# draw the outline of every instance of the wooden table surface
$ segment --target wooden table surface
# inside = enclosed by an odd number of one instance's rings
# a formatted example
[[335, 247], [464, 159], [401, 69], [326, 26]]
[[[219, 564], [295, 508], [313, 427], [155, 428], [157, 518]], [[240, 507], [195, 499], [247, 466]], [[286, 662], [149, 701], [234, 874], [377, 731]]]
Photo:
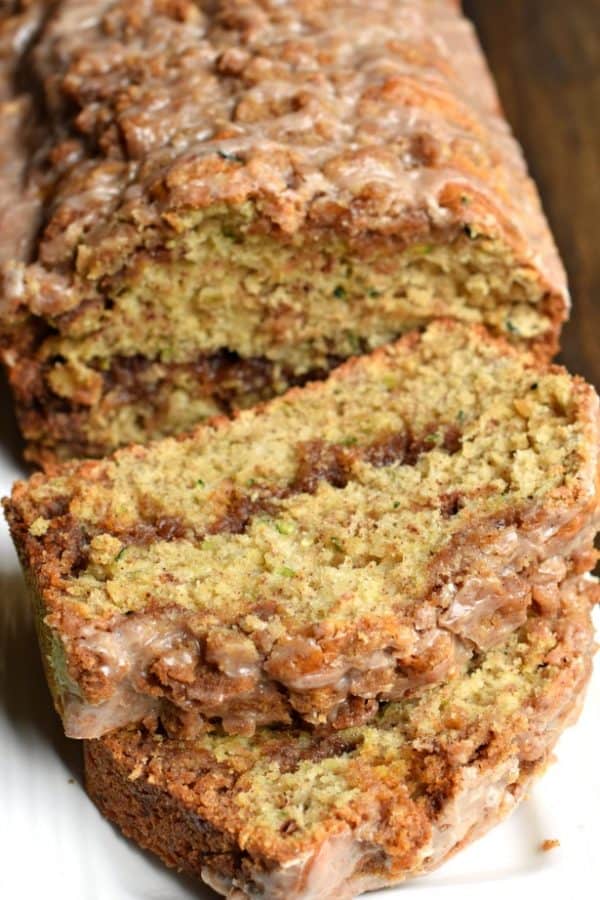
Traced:
[[532, 173], [541, 192], [546, 212], [568, 272], [573, 302], [572, 318], [564, 330], [561, 360], [573, 371], [580, 373], [600, 387], [600, 0], [464, 0], [463, 8], [476, 25], [491, 68], [496, 78], [504, 109], [516, 135], [523, 147]]

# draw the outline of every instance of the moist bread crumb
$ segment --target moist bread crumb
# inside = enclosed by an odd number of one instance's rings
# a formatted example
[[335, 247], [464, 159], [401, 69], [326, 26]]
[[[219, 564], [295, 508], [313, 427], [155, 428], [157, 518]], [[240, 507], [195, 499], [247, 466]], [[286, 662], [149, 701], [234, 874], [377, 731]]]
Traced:
[[560, 847], [560, 841], [557, 839], [544, 839], [540, 845], [540, 849], [544, 852], [548, 852], [559, 847]]
[[300, 718], [315, 725], [343, 728], [372, 719], [379, 704], [459, 674], [474, 655], [500, 642], [535, 610], [560, 615], [562, 590], [575, 576], [593, 568], [597, 555], [592, 543], [598, 526], [598, 400], [592, 388], [558, 367], [540, 364], [479, 328], [440, 321], [366, 357], [346, 363], [325, 382], [298, 389], [260, 408], [202, 426], [188, 436], [125, 449], [105, 461], [72, 463], [16, 484], [5, 507], [14, 539], [36, 598], [43, 652], [56, 704], [71, 737], [94, 737], [155, 711], [169, 733], [191, 736], [221, 723], [228, 732], [250, 734], [257, 726]]

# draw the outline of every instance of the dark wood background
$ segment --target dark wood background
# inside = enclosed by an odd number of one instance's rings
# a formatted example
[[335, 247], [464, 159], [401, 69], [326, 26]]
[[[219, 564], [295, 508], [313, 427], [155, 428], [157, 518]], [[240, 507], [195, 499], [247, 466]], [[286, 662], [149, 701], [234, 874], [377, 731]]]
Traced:
[[568, 272], [573, 302], [572, 316], [563, 333], [561, 360], [573, 371], [580, 373], [600, 387], [600, 0], [464, 0], [463, 9], [475, 24], [498, 86], [505, 112], [524, 150], [532, 173], [539, 187], [548, 217]]

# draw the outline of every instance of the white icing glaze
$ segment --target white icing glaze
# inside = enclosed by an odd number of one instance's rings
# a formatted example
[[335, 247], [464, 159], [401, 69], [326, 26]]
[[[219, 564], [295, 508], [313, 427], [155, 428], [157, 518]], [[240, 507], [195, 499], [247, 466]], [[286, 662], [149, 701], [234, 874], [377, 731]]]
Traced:
[[[158, 710], [169, 692], [154, 680], [149, 687], [145, 673], [158, 662], [177, 685], [178, 694], [172, 701], [183, 710], [230, 721], [231, 727], [252, 733], [255, 722], [265, 721], [260, 708], [269, 679], [284, 685], [308, 721], [333, 721], [349, 697], [400, 699], [406, 692], [450, 676], [468, 661], [471, 643], [484, 650], [498, 643], [525, 620], [532, 595], [543, 609], [556, 613], [560, 603], [559, 585], [567, 573], [566, 559], [590, 547], [598, 526], [598, 511], [578, 527], [571, 538], [562, 534], [575, 519], [573, 511], [539, 527], [520, 530], [508, 526], [486, 543], [484, 555], [465, 566], [470, 574], [459, 583], [449, 580], [436, 597], [424, 602], [412, 630], [407, 628], [402, 643], [358, 654], [337, 656], [334, 663], [305, 670], [302, 661], [320, 649], [317, 639], [305, 635], [281, 640], [266, 657], [262, 656], [248, 636], [225, 631], [198, 638], [189, 633], [186, 610], [126, 615], [101, 628], [86, 624], [74, 640], [93, 656], [95, 671], [103, 674], [109, 694], [104, 702], [93, 704], [69, 689], [59, 699], [68, 736], [94, 738], [133, 719], [132, 709], [145, 714]], [[408, 669], [402, 660], [421, 657], [438, 641], [444, 641], [440, 660], [423, 671]], [[328, 708], [307, 712], [303, 694], [325, 688], [331, 691]], [[225, 678], [217, 681], [203, 679], [203, 672], [217, 669]], [[234, 704], [244, 701], [243, 713]], [[431, 608], [431, 616], [422, 612], [425, 606]]]
[[461, 787], [455, 797], [444, 809], [442, 816], [435, 824], [430, 847], [424, 860], [424, 865], [430, 867], [435, 865], [449, 854], [453, 848], [479, 826], [486, 823], [489, 817], [508, 814], [515, 805], [515, 796], [506, 789], [518, 781], [520, 769], [518, 758], [511, 757], [502, 763], [492, 768], [483, 775], [477, 765], [463, 767], [461, 775]]
[[[285, 865], [266, 873], [256, 867], [251, 882], [223, 876], [206, 866], [202, 873], [203, 881], [230, 900], [349, 900], [366, 891], [386, 886], [433, 869], [445, 860], [463, 840], [471, 840], [481, 835], [497, 821], [510, 813], [522, 797], [528, 779], [522, 777], [518, 756], [511, 756], [482, 772], [478, 765], [464, 766], [455, 794], [445, 806], [438, 820], [434, 822], [430, 839], [416, 856], [410, 868], [394, 878], [389, 876], [387, 853], [373, 841], [363, 841], [358, 834], [346, 833], [327, 839], [312, 856], [302, 855]], [[364, 863], [375, 856], [379, 859], [375, 870], [367, 873], [359, 871]]]
[[253, 872], [253, 884], [241, 885], [213, 871], [207, 865], [202, 873], [203, 880], [216, 891], [223, 894], [230, 900], [241, 900], [245, 898], [264, 898], [270, 900], [349, 900], [356, 895], [351, 881], [354, 871], [378, 850], [377, 846], [361, 841], [355, 834], [344, 832], [326, 839], [314, 854], [304, 854], [269, 872], [257, 870]]

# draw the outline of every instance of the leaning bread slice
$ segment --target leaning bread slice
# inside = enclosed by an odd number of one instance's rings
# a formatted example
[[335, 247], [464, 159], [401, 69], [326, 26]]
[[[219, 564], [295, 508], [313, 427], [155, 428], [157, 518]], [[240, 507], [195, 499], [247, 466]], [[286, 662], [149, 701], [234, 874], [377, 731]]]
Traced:
[[150, 725], [130, 728], [86, 744], [86, 779], [89, 793], [102, 812], [135, 841], [158, 855], [168, 864], [200, 877], [229, 898], [345, 900], [364, 891], [399, 882], [433, 868], [515, 808], [534, 776], [543, 769], [562, 730], [578, 713], [590, 667], [593, 640], [588, 607], [594, 587], [584, 582], [565, 591], [563, 619], [533, 617], [504, 643], [471, 663], [465, 675], [427, 690], [418, 697], [382, 706], [371, 724], [336, 732], [263, 729], [251, 737], [206, 735], [192, 742], [169, 739]]
[[442, 321], [368, 357], [345, 364], [328, 381], [293, 391], [261, 408], [201, 427], [189, 436], [121, 451], [107, 461], [74, 463], [16, 485], [6, 508], [14, 539], [37, 596], [43, 649], [56, 702], [69, 736], [94, 737], [158, 709], [169, 731], [190, 734], [219, 718], [228, 732], [250, 733], [257, 723], [288, 722], [294, 711], [313, 724], [349, 725], [374, 715], [378, 703], [460, 671], [474, 651], [495, 645], [524, 620], [531, 603], [554, 610], [563, 578], [594, 566], [593, 538], [598, 521], [598, 399], [592, 388], [559, 368], [538, 365], [481, 329]]

